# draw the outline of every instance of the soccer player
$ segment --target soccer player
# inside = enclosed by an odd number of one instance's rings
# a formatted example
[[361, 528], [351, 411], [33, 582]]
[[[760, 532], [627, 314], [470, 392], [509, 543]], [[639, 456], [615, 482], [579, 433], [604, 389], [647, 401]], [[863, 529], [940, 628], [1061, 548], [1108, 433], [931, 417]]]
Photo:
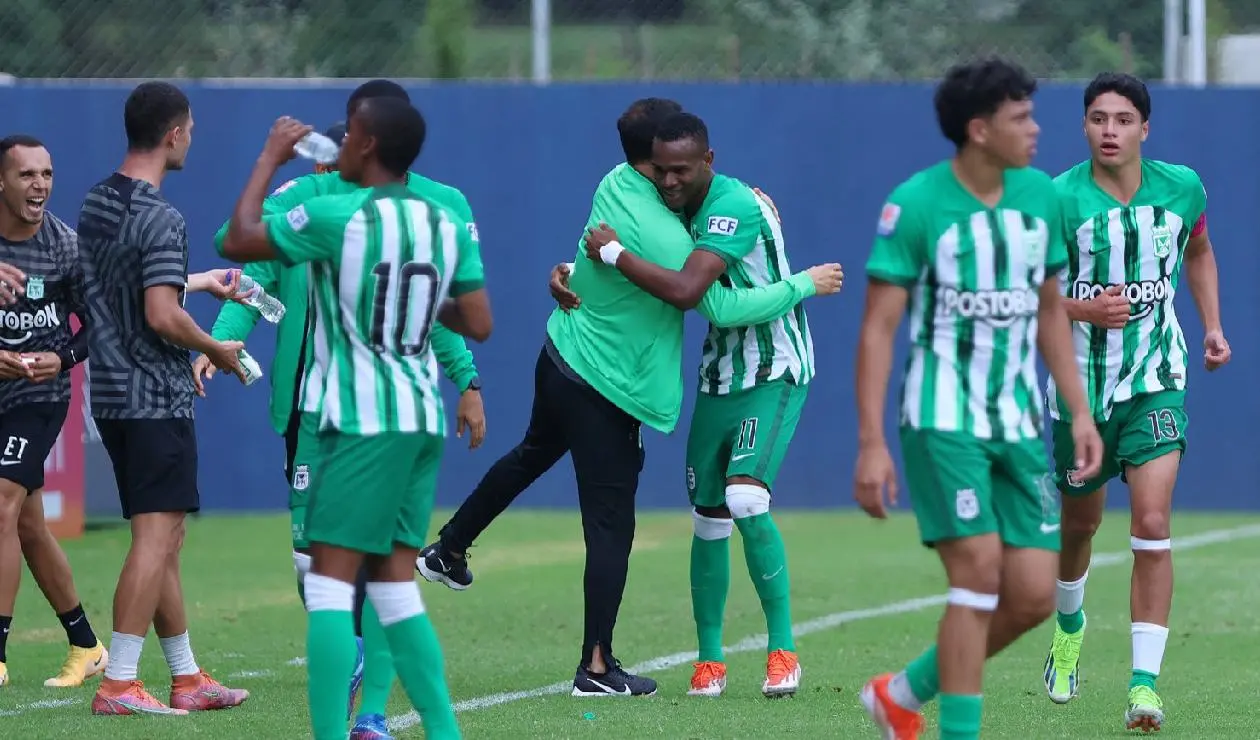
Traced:
[[[244, 261], [281, 259], [285, 264], [309, 263], [315, 307], [313, 363], [305, 370], [303, 411], [319, 414], [319, 454], [311, 468], [306, 532], [313, 560], [304, 587], [308, 616], [308, 660], [310, 712], [316, 740], [347, 737], [341, 702], [354, 662], [352, 611], [355, 575], [366, 558], [371, 576], [366, 591], [387, 637], [402, 684], [423, 722], [426, 737], [442, 740], [460, 737], [444, 676], [441, 651], [414, 579], [414, 564], [428, 527], [446, 428], [436, 366], [427, 344], [434, 319], [481, 342], [491, 333], [491, 318], [479, 251], [464, 223], [438, 204], [407, 189], [408, 168], [419, 154], [426, 133], [423, 117], [407, 103], [391, 97], [362, 101], [351, 117], [338, 162], [342, 177], [365, 188], [349, 194], [316, 198], [285, 213], [263, 217], [263, 197], [277, 168], [293, 157], [293, 145], [310, 129], [288, 118], [278, 121], [238, 202], [224, 246], [225, 256]], [[364, 496], [364, 480], [391, 481]]]
[[1048, 175], [1030, 167], [1039, 131], [1031, 110], [1036, 83], [1022, 68], [1000, 59], [987, 59], [950, 68], [934, 95], [941, 133], [956, 146], [956, 156], [914, 174], [893, 191], [882, 211], [867, 268], [869, 280], [856, 369], [860, 448], [855, 475], [856, 500], [871, 517], [886, 517], [884, 496], [896, 503], [896, 474], [882, 428], [895, 331], [910, 308], [910, 356], [904, 372], [899, 418], [902, 451], [922, 543], [937, 550], [950, 587], [937, 643], [899, 673], [873, 678], [861, 691], [861, 701], [886, 739], [907, 740], [919, 737], [922, 705], [939, 695], [941, 740], [972, 740], [980, 736], [984, 661], [1050, 616], [1059, 537], [1059, 509], [1041, 436], [1041, 402], [1033, 346], [1035, 342], [1074, 417], [1070, 435], [1075, 467], [1092, 475], [1101, 463], [1101, 444], [1073, 361], [1069, 322], [1059, 297], [1056, 274], [1067, 262], [1054, 186]]
[[[164, 82], [145, 82], [132, 90], [123, 115], [129, 149], [120, 169], [89, 189], [79, 216], [78, 233], [88, 318], [90, 399], [93, 418], [113, 467], [124, 518], [130, 521], [132, 540], [115, 593], [109, 666], [91, 705], [93, 714], [122, 715], [141, 713], [185, 714], [189, 711], [233, 707], [247, 700], [248, 691], [221, 686], [198, 666], [190, 645], [181, 585], [180, 560], [186, 514], [199, 511], [196, 434], [193, 420], [194, 386], [189, 368], [189, 348], [204, 352], [216, 366], [242, 376], [237, 356], [242, 342], [218, 342], [201, 330], [182, 306], [186, 293], [204, 291], [222, 299], [234, 296], [240, 277], [233, 271], [218, 270], [191, 275], [187, 274], [188, 244], [184, 218], [159, 192], [166, 174], [184, 167], [194, 123], [188, 100], [178, 88]], [[148, 693], [137, 677], [140, 655], [150, 624], [156, 632], [173, 676], [169, 707]]]
[[[581, 297], [580, 308], [558, 307], [548, 321], [547, 336], [535, 370], [535, 398], [524, 440], [493, 466], [441, 532], [440, 540], [426, 548], [420, 572], [428, 579], [462, 590], [473, 582], [465, 554], [477, 536], [527, 487], [569, 451], [574, 464], [587, 549], [585, 571], [585, 634], [581, 659], [573, 681], [572, 696], [630, 696], [655, 694], [656, 681], [624, 671], [612, 648], [612, 634], [624, 589], [634, 531], [634, 498], [643, 461], [641, 424], [669, 434], [677, 423], [683, 392], [680, 372], [684, 313], [636, 288], [620, 274], [599, 264], [584, 263], [573, 272], [571, 286]], [[634, 102], [617, 122], [626, 161], [603, 178], [594, 197], [588, 228], [609, 222], [621, 230], [624, 248], [667, 266], [680, 267], [693, 247], [690, 236], [677, 217], [662, 205], [651, 178], [652, 139], [662, 121], [682, 109], [676, 102], [651, 98]], [[815, 281], [836, 286], [837, 267], [822, 267], [775, 285], [739, 292], [718, 285], [704, 293], [701, 311], [721, 326], [739, 326], [783, 315], [815, 291]]]
[[[286, 440], [286, 479], [291, 481], [290, 502], [294, 558], [299, 590], [310, 565], [309, 544], [304, 531], [313, 458], [318, 455], [318, 417], [300, 412], [300, 381], [311, 354], [307, 265], [288, 267], [278, 261], [250, 263], [244, 270], [269, 292], [279, 296], [288, 309], [279, 325], [278, 344], [271, 375], [273, 426]], [[370, 603], [365, 603], [366, 569], [356, 584], [355, 616], [356, 634], [362, 642], [363, 658], [352, 677], [348, 712], [353, 713], [356, 690], [362, 682], [362, 698], [351, 740], [388, 740], [385, 713], [394, 675], [388, 644]], [[446, 377], [461, 391], [456, 413], [456, 435], [462, 437], [467, 428], [470, 448], [479, 448], [485, 436], [485, 418], [477, 367], [464, 339], [437, 322], [430, 333], [430, 346]], [[319, 195], [348, 194], [360, 187], [338, 176], [334, 165], [317, 165], [320, 174], [302, 176], [281, 186], [264, 201], [264, 214], [281, 214]], [[459, 190], [409, 171], [406, 185], [412, 193], [440, 204], [465, 223], [471, 239], [479, 241], [469, 202]], [[226, 303], [211, 332], [216, 338], [244, 340], [260, 316], [256, 310]], [[389, 80], [372, 80], [355, 89], [347, 101], [347, 117], [351, 116], [362, 101], [374, 98], [391, 98], [411, 102], [404, 88]], [[216, 246], [221, 250], [228, 228], [227, 222], [216, 236]], [[201, 357], [196, 367], [212, 375], [212, 365]], [[346, 134], [331, 130], [326, 135], [340, 143]]]
[[1217, 267], [1206, 223], [1206, 196], [1199, 175], [1190, 167], [1144, 158], [1140, 149], [1148, 134], [1152, 100], [1144, 83], [1131, 75], [1104, 73], [1093, 79], [1084, 94], [1084, 129], [1092, 157], [1055, 178], [1062, 204], [1068, 260], [1063, 282], [1064, 304], [1073, 324], [1075, 353], [1091, 409], [1106, 446], [1103, 467], [1095, 476], [1075, 470], [1070, 432], [1073, 419], [1052, 382], [1048, 388], [1053, 435], [1056, 483], [1062, 495], [1062, 546], [1057, 587], [1057, 623], [1043, 671], [1049, 699], [1062, 705], [1077, 695], [1079, 659], [1086, 622], [1082, 607], [1093, 536], [1102, 518], [1107, 483], [1118, 475], [1129, 484], [1131, 508], [1131, 546], [1134, 552], [1131, 599], [1132, 669], [1125, 722], [1128, 729], [1160, 730], [1165, 715], [1156, 686], [1166, 644], [1173, 583], [1170, 531], [1171, 499], [1186, 441], [1187, 418], [1184, 401], [1189, 354], [1173, 301], [1183, 268], [1205, 330], [1203, 362], [1209, 372], [1229, 362], [1231, 352], [1221, 327]]
[[[0, 687], [10, 681], [5, 650], [21, 575], [20, 562], [23, 554], [37, 583], [60, 620], [69, 640], [69, 652], [59, 674], [45, 681], [45, 687], [74, 687], [106, 669], [108, 654], [94, 632], [77, 595], [68, 559], [45, 522], [42, 495], [45, 461], [58, 438], [70, 404], [70, 370], [87, 356], [82, 274], [75, 232], [45, 208], [52, 191], [53, 169], [49, 151], [36, 138], [18, 135], [0, 141], [0, 255], [25, 274], [25, 295], [2, 315], [0, 338], [9, 349], [0, 351], [0, 481]], [[79, 316], [81, 328], [72, 334], [69, 322], [71, 314]]]
[[[725, 604], [730, 585], [729, 537], [737, 526], [743, 539], [747, 567], [760, 599], [768, 623], [767, 668], [761, 692], [768, 697], [794, 695], [802, 675], [792, 636], [787, 561], [782, 537], [770, 513], [771, 489], [798, 422], [814, 372], [813, 345], [803, 305], [796, 304], [791, 311], [767, 321], [728, 326], [711, 325], [703, 345], [699, 389], [687, 442], [686, 486], [693, 509], [694, 529], [691, 553], [691, 584], [699, 652], [688, 694], [717, 697], [727, 687], [722, 638]], [[707, 126], [695, 115], [680, 112], [663, 122], [655, 135], [652, 158], [656, 186], [670, 210], [682, 213], [695, 245], [679, 271], [660, 266], [621, 248], [615, 233], [601, 227], [586, 239], [587, 257], [613, 266], [644, 291], [682, 311], [691, 309], [715, 283], [744, 289], [770, 285], [792, 278], [779, 219], [769, 204], [744, 183], [713, 171]]]

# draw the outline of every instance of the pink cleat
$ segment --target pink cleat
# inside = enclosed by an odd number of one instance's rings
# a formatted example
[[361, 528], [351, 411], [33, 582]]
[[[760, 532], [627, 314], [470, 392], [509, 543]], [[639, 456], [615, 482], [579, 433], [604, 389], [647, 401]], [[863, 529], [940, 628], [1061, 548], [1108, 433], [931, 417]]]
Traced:
[[183, 709], [172, 708], [162, 703], [146, 691], [141, 681], [124, 681], [104, 678], [91, 703], [91, 710], [94, 715], [107, 715], [118, 716], [148, 714], [161, 715], [185, 715], [189, 713]]
[[173, 677], [171, 689], [170, 706], [188, 711], [203, 711], [230, 708], [242, 704], [249, 696], [248, 690], [227, 688], [217, 682], [202, 669], [198, 674]]

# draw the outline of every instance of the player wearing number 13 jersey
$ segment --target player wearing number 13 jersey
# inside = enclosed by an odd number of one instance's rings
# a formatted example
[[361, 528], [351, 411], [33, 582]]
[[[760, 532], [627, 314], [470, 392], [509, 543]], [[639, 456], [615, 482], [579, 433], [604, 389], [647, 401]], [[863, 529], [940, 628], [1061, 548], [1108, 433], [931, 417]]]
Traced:
[[[456, 332], [484, 341], [491, 323], [479, 252], [465, 224], [436, 204], [416, 196], [405, 185], [407, 171], [421, 149], [425, 128], [422, 116], [404, 100], [375, 97], [362, 103], [351, 117], [338, 163], [343, 177], [366, 188], [351, 194], [315, 198], [285, 213], [260, 218], [263, 197], [277, 167], [292, 157], [292, 147], [310, 129], [288, 118], [278, 121], [233, 217], [224, 249], [225, 256], [245, 261], [276, 259], [287, 265], [308, 262], [315, 319], [312, 329], [313, 357], [303, 382], [303, 411], [319, 416], [319, 459], [310, 474], [306, 530], [313, 562], [303, 584], [308, 617], [308, 692], [315, 739], [346, 737], [345, 684], [355, 659], [352, 611], [355, 574], [366, 557], [370, 579], [365, 590], [387, 635], [402, 684], [424, 723], [426, 738], [459, 738], [443, 673], [441, 652], [413, 578], [414, 562], [428, 528], [445, 430], [437, 367], [427, 342], [436, 319]], [[365, 496], [364, 481], [389, 480]]]
[[1093, 414], [1106, 446], [1103, 467], [1096, 476], [1081, 476], [1072, 464], [1068, 431], [1070, 416], [1060, 404], [1053, 382], [1049, 390], [1058, 488], [1064, 495], [1055, 635], [1044, 665], [1044, 680], [1050, 700], [1063, 704], [1077, 695], [1079, 658], [1086, 624], [1082, 608], [1093, 534], [1102, 518], [1106, 483], [1118, 475], [1129, 484], [1132, 514], [1133, 600], [1131, 607], [1132, 668], [1125, 722], [1128, 729], [1159, 730], [1165, 713], [1156, 686], [1167, 638], [1172, 586], [1169, 519], [1172, 493], [1185, 443], [1187, 420], [1184, 403], [1189, 354], [1173, 302], [1183, 268], [1205, 328], [1205, 366], [1212, 371], [1229, 360], [1229, 348], [1221, 332], [1216, 265], [1206, 227], [1206, 197], [1200, 177], [1188, 167], [1142, 158], [1141, 144], [1148, 134], [1151, 99], [1143, 82], [1129, 75], [1106, 74], [1097, 77], [1085, 91], [1085, 130], [1092, 157], [1057, 177], [1068, 247], [1068, 264], [1062, 284], [1073, 331], [1077, 361]]

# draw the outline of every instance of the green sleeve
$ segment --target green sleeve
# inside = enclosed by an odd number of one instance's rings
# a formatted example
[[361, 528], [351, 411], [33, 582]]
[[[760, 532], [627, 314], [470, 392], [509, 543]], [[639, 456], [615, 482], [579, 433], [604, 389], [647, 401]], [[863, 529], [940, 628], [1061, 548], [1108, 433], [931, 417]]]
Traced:
[[[260, 312], [255, 308], [232, 301], [226, 301], [220, 311], [211, 330], [211, 336], [218, 341], [245, 341], [261, 316]], [[279, 265], [273, 261], [249, 263], [243, 268], [243, 274], [253, 279], [266, 293], [274, 295], [278, 292], [279, 278]]]
[[696, 235], [695, 248], [708, 251], [720, 256], [728, 266], [741, 260], [756, 248], [760, 233], [762, 214], [755, 195], [745, 188], [737, 188], [719, 196], [696, 217], [694, 228]]
[[1050, 204], [1048, 209], [1047, 226], [1047, 246], [1045, 259], [1046, 275], [1050, 276], [1057, 275], [1067, 267], [1068, 260], [1066, 226], [1062, 199], [1052, 185], [1048, 187], [1049, 193], [1048, 197]]
[[269, 240], [279, 259], [286, 266], [315, 261], [334, 261], [339, 258], [346, 226], [362, 205], [362, 198], [351, 195], [331, 195], [319, 197], [298, 205], [285, 213], [266, 216], [262, 220], [266, 227]]
[[1198, 225], [1198, 221], [1202, 217], [1206, 210], [1207, 204], [1207, 199], [1205, 187], [1198, 173], [1191, 169], [1187, 168], [1192, 179], [1191, 185], [1193, 202], [1192, 209], [1191, 229]]
[[458, 259], [448, 292], [452, 298], [484, 288], [485, 279], [483, 266], [478, 242], [474, 241], [470, 232], [455, 222], [448, 219], [447, 223], [455, 229], [455, 237], [457, 241]]
[[457, 218], [463, 221], [470, 237], [479, 247], [479, 234], [471, 207], [466, 197], [456, 189], [454, 193], [457, 197], [453, 198], [450, 210]]
[[811, 278], [805, 273], [796, 273], [788, 279], [766, 286], [749, 289], [730, 289], [715, 282], [705, 294], [696, 309], [715, 326], [722, 328], [752, 326], [776, 319], [791, 311], [801, 301], [815, 294], [815, 287]]
[[[289, 180], [275, 189], [263, 202], [263, 216], [285, 212], [302, 203], [320, 194], [318, 185], [319, 181], [318, 176], [312, 174]], [[214, 236], [214, 245], [219, 255], [223, 257], [223, 246], [230, 225], [230, 220], [224, 222]]]
[[866, 265], [867, 274], [871, 278], [902, 286], [908, 286], [918, 280], [923, 267], [927, 261], [927, 235], [920, 212], [898, 188], [893, 193], [882, 209], [877, 228], [877, 235]]
[[430, 334], [430, 345], [436, 359], [442, 369], [445, 376], [462, 392], [466, 390], [472, 379], [479, 374], [475, 364], [473, 354], [468, 348], [465, 339], [460, 335], [447, 328], [439, 322], [434, 322]]

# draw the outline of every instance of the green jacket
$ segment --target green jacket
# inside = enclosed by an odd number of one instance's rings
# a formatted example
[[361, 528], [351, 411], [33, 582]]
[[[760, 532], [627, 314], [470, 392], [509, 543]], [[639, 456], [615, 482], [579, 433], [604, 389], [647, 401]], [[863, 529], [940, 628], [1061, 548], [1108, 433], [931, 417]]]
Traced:
[[[242, 272], [257, 282], [264, 291], [280, 300], [286, 306], [286, 313], [277, 326], [277, 346], [270, 370], [271, 394], [270, 407], [273, 427], [278, 434], [284, 434], [290, 421], [299, 380], [297, 374], [299, 351], [303, 343], [308, 304], [307, 265], [286, 267], [277, 261], [248, 263]], [[359, 186], [344, 180], [336, 173], [306, 175], [289, 181], [275, 190], [264, 202], [264, 214], [283, 213], [315, 197], [354, 192]], [[478, 373], [473, 357], [463, 338], [436, 322], [429, 336], [432, 350], [446, 377], [463, 393]], [[475, 241], [478, 237], [470, 206], [465, 196], [457, 189], [409, 172], [407, 185], [410, 190], [445, 207], [466, 224]], [[210, 332], [215, 339], [244, 341], [262, 316], [257, 309], [233, 302], [225, 302]], [[221, 256], [228, 227], [226, 222], [215, 235], [215, 246]], [[304, 367], [308, 367], [312, 354], [311, 342], [307, 342]]]

